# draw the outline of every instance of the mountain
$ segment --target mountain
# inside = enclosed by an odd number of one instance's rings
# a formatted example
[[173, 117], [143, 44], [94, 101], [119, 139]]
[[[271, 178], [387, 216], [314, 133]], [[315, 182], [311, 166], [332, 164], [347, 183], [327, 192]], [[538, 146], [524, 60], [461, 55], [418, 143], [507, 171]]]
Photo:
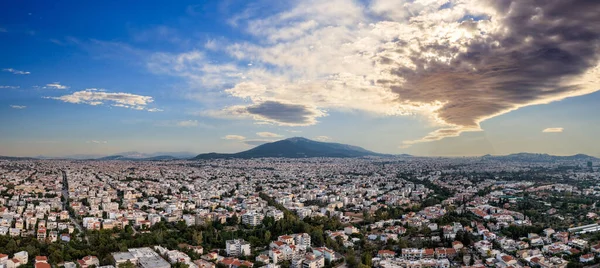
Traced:
[[192, 159], [196, 160], [203, 159], [230, 158], [251, 158], [274, 157], [295, 158], [318, 157], [338, 157], [342, 158], [351, 157], [380, 156], [391, 156], [370, 151], [360, 147], [338, 143], [320, 142], [299, 137], [295, 137], [260, 145], [252, 149], [238, 153], [228, 154], [213, 153], [201, 154]]
[[0, 156], [0, 160], [8, 160], [12, 161], [17, 160], [35, 160], [35, 158], [29, 157], [20, 157], [4, 156]]
[[190, 158], [195, 156], [195, 154], [188, 152], [164, 152], [146, 153], [142, 153], [133, 151], [131, 152], [125, 152], [116, 154], [113, 156], [121, 156], [122, 158], [135, 159], [161, 158], [166, 158], [170, 157], [174, 159], [185, 159]]
[[148, 154], [133, 152], [126, 152], [128, 153], [117, 154], [98, 158], [90, 159], [91, 160], [103, 160], [101, 161], [110, 160], [137, 161], [152, 161], [167, 160], [188, 159], [195, 156], [189, 153], [175, 153], [171, 154], [167, 153], [158, 153]]
[[515, 154], [500, 156], [487, 155], [483, 156], [482, 155], [482, 159], [491, 160], [506, 161], [529, 162], [545, 162], [568, 161], [594, 161], [599, 160], [598, 158], [583, 154], [578, 154], [570, 156], [558, 156], [546, 154], [524, 153], [517, 153]]

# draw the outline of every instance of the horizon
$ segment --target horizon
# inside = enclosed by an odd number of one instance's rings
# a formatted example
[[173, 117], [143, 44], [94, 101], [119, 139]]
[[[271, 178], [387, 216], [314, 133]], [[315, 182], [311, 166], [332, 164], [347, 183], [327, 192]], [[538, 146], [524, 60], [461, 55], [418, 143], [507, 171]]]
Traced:
[[[192, 158], [198, 155], [216, 153], [225, 153], [223, 152], [202, 152], [180, 151], [176, 152], [174, 151], [154, 152], [132, 151], [128, 151], [124, 152], [116, 152], [103, 155], [99, 154], [86, 154], [64, 155], [55, 156], [51, 155], [20, 156], [0, 155], [0, 157], [26, 157], [43, 160], [49, 158], [46, 160], [59, 159], [90, 160], [98, 160], [101, 158], [115, 156], [128, 156], [133, 159], [138, 158], [142, 159], [160, 156], [171, 156], [181, 160]], [[487, 156], [505, 156], [519, 154], [545, 155], [566, 157], [580, 155], [590, 156], [596, 158], [600, 158], [600, 156], [577, 153], [577, 154], [558, 155], [552, 154], [533, 152], [514, 152], [516, 153], [504, 154], [467, 155], [447, 155], [443, 156], [439, 155], [415, 155], [399, 153], [400, 154], [388, 154], [391, 156], [395, 156], [408, 155], [412, 157], [431, 158], [475, 158]], [[277, 140], [275, 141], [280, 141], [298, 138], [305, 139], [316, 142], [335, 143], [337, 142], [319, 141], [313, 140], [299, 136]], [[376, 153], [380, 152], [373, 151], [368, 148], [359, 147]], [[140, 154], [144, 156], [130, 156], [132, 154]], [[186, 157], [178, 157], [175, 155], [186, 155]], [[225, 152], [226, 154], [233, 153], [238, 153], [236, 152]], [[354, 146], [351, 144], [344, 144], [349, 145]], [[265, 144], [265, 143], [256, 146], [258, 146]]]
[[520, 1], [462, 0], [407, 1], [373, 0], [294, 1], [238, 0], [194, 2], [185, 0], [171, 3], [147, 2], [143, 11], [135, 2], [106, 3], [33, 1], [0, 3], [0, 57], [0, 155], [20, 157], [90, 155], [108, 156], [132, 151], [149, 154], [158, 152], [229, 153], [244, 151], [265, 143], [296, 136], [315, 140], [353, 145], [384, 154], [406, 154], [425, 157], [470, 157], [528, 152], [561, 156], [581, 154], [600, 157], [598, 104], [600, 100], [600, 21], [597, 4], [582, 0]]

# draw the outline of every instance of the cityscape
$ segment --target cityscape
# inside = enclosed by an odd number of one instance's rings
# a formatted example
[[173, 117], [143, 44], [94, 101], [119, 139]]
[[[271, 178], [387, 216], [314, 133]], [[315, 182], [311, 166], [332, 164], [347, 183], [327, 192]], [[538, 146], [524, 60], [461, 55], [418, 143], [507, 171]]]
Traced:
[[88, 1], [8, 0], [0, 3], [0, 268], [545, 268], [600, 268], [600, 12], [600, 0], [266, 0]]

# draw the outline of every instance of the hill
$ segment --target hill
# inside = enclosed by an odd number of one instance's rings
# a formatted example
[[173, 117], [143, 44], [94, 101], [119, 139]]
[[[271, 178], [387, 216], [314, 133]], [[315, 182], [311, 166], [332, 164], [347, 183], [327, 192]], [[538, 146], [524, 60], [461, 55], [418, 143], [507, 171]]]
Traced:
[[315, 141], [299, 137], [294, 137], [261, 145], [249, 150], [237, 153], [229, 154], [212, 153], [202, 154], [192, 158], [196, 160], [203, 159], [230, 158], [253, 158], [272, 157], [295, 158], [320, 157], [337, 157], [341, 158], [373, 156], [391, 156], [370, 151], [360, 147], [345, 144], [324, 142]]

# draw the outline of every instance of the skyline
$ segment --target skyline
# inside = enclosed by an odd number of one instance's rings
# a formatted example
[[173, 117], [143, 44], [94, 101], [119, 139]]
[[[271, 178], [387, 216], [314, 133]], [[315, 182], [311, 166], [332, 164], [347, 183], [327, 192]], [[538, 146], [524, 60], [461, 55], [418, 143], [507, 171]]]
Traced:
[[523, 152], [569, 155], [581, 153], [600, 157], [598, 105], [600, 98], [600, 22], [598, 5], [588, 1], [495, 1], [473, 0], [447, 1], [296, 1], [285, 3], [265, 1], [211, 1], [200, 4], [185, 0], [172, 3], [147, 2], [143, 9], [133, 3], [105, 4], [62, 2], [1, 3], [0, 54], [4, 60], [0, 68], [0, 156], [64, 156], [78, 154], [108, 155], [130, 151], [147, 153], [185, 151], [194, 153], [243, 151], [265, 142], [297, 136], [317, 140], [357, 145], [376, 152], [425, 156], [465, 156], [498, 155]]

